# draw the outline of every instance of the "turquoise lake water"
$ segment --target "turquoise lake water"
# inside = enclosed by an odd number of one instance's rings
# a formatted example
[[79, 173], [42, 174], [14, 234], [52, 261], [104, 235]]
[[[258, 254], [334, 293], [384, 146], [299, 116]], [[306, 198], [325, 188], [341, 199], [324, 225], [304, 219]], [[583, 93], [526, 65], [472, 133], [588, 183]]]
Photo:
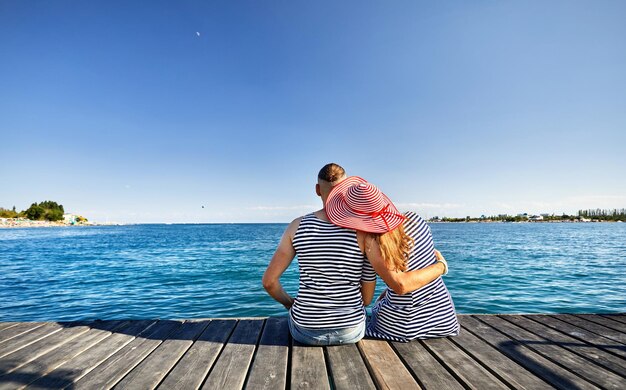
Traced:
[[[280, 315], [287, 312], [266, 294], [261, 285], [261, 277], [286, 225], [282, 224], [208, 224], [204, 225], [146, 225], [21, 229], [0, 229], [0, 321], [59, 320], [136, 318], [191, 318]], [[626, 312], [626, 223], [556, 224], [528, 224], [431, 224], [436, 246], [448, 260], [451, 271], [444, 279], [452, 294], [458, 313], [599, 313]], [[297, 291], [298, 266], [295, 261], [281, 281], [293, 296]]]

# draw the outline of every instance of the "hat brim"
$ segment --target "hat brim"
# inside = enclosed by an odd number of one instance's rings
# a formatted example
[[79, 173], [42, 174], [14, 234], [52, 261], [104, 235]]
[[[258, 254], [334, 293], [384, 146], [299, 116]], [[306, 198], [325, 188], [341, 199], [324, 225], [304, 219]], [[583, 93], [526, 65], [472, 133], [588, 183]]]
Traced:
[[357, 213], [349, 207], [345, 200], [345, 196], [348, 189], [352, 186], [367, 183], [367, 181], [357, 176], [351, 176], [333, 187], [325, 203], [325, 211], [330, 222], [341, 227], [372, 233], [385, 233], [393, 230], [403, 223], [407, 218], [400, 213], [387, 196], [381, 193], [387, 207], [384, 213], [377, 215], [372, 215]]

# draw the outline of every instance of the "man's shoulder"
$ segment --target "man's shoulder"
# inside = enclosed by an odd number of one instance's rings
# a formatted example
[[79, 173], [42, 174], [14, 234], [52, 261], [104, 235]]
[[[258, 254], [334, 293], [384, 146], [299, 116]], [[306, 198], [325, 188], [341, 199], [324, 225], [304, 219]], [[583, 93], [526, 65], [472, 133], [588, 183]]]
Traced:
[[299, 217], [294, 219], [288, 226], [286, 230], [286, 234], [293, 238], [301, 222], [306, 216], [301, 216]]
[[306, 216], [302, 216], [295, 218], [289, 225], [289, 227], [291, 227], [295, 226], [297, 228], [301, 222]]

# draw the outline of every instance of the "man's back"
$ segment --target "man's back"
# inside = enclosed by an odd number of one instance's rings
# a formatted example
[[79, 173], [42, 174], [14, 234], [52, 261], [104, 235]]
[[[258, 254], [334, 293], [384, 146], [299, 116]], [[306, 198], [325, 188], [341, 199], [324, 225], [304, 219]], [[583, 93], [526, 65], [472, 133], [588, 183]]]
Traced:
[[[341, 328], [354, 326], [364, 321], [365, 315], [360, 289], [364, 263], [367, 262], [359, 247], [355, 231], [339, 227], [317, 217], [314, 212], [303, 217], [293, 238], [292, 242], [298, 258], [300, 277], [299, 292], [290, 313], [293, 321], [300, 326], [311, 328]], [[367, 278], [375, 278], [375, 274], [368, 273]]]

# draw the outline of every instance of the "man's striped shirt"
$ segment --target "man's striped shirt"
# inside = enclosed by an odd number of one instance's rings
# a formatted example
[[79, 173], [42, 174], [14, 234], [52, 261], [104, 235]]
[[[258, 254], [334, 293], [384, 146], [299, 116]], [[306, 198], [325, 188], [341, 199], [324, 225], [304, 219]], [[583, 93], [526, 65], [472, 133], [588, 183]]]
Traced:
[[340, 227], [319, 219], [312, 213], [303, 217], [293, 239], [293, 244], [298, 260], [300, 274], [298, 294], [290, 311], [291, 318], [299, 326], [310, 328], [345, 328], [355, 326], [365, 320], [365, 313], [360, 288], [361, 280], [375, 280], [376, 275], [358, 245], [356, 231]]

